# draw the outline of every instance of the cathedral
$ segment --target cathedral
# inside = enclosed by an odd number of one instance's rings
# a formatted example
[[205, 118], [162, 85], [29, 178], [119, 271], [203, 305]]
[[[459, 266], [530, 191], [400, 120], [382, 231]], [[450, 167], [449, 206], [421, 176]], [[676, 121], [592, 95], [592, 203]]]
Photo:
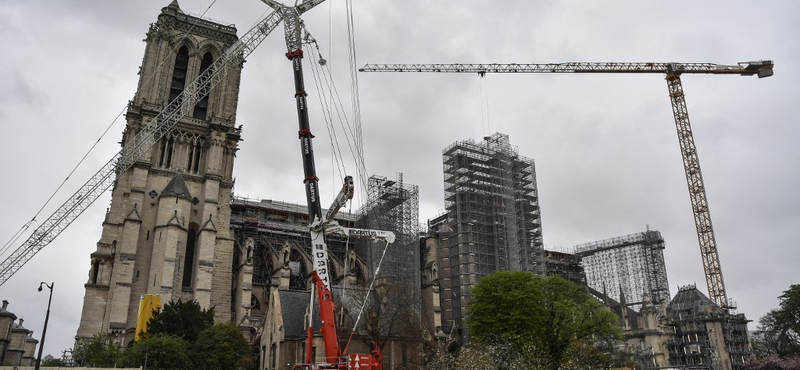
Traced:
[[[257, 364], [261, 368], [300, 362], [305, 358], [312, 266], [309, 220], [304, 206], [269, 200], [251, 200], [233, 197], [233, 166], [242, 128], [235, 122], [242, 63], [227, 66], [228, 72], [205, 96], [187, 109], [190, 100], [182, 94], [210, 68], [237, 39], [237, 29], [184, 13], [177, 1], [173, 0], [159, 15], [146, 34], [144, 55], [139, 75], [138, 89], [128, 108], [122, 146], [148, 127], [159, 123], [160, 115], [180, 109], [184, 116], [128, 170], [117, 175], [101, 235], [91, 260], [76, 344], [99, 333], [111, 336], [119, 346], [129, 346], [135, 340], [141, 299], [147, 295], [159, 295], [161, 302], [196, 300], [203, 309], [213, 308], [215, 323], [235, 323], [258, 355]], [[418, 228], [418, 187], [403, 183], [402, 176], [396, 181], [377, 176], [370, 179], [367, 205], [353, 215], [341, 214], [335, 219], [343, 226], [393, 230], [398, 238], [385, 257], [387, 264], [368, 305], [362, 306], [381, 253], [380, 245], [334, 237], [328, 238], [330, 270], [340, 337], [349, 332], [363, 309], [369, 312], [353, 340], [352, 352], [369, 353], [371, 339], [383, 347], [385, 365], [395, 368], [418, 360], [421, 318], [420, 247]], [[323, 360], [323, 338], [317, 333], [311, 346], [316, 360]]]
[[[146, 294], [160, 295], [163, 302], [174, 300], [195, 300], [204, 308], [214, 308], [215, 320], [225, 322], [238, 315], [250, 304], [249, 294], [231, 290], [244, 288], [245, 284], [232, 284], [234, 258], [244, 258], [238, 253], [229, 227], [233, 164], [241, 132], [235, 125], [241, 65], [238, 65], [204, 98], [199, 100], [185, 117], [126, 172], [118, 173], [96, 251], [91, 254], [91, 263], [77, 336], [79, 340], [101, 332], [112, 335], [124, 346], [134, 339], [140, 297]], [[188, 83], [212, 66], [215, 59], [237, 40], [236, 29], [188, 15], [181, 11], [176, 0], [161, 10], [161, 13], [146, 33], [146, 46], [139, 76], [138, 90], [128, 107], [122, 145], [148, 125], [155, 125], [154, 118], [182, 94]], [[249, 297], [243, 302], [237, 302], [235, 297]]]

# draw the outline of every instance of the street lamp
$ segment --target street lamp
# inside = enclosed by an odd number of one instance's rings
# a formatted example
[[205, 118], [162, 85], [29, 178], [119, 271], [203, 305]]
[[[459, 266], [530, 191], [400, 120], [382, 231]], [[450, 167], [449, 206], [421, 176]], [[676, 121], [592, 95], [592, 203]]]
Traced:
[[50, 292], [47, 309], [46, 315], [42, 332], [41, 341], [39, 348], [37, 359], [35, 367], [35, 370], [39, 370], [40, 368], [41, 361], [43, 349], [45, 342], [45, 338], [50, 311], [50, 307], [52, 298], [52, 294], [54, 285], [54, 281], [49, 284], [41, 281], [38, 291], [41, 293], [43, 285], [47, 287]]

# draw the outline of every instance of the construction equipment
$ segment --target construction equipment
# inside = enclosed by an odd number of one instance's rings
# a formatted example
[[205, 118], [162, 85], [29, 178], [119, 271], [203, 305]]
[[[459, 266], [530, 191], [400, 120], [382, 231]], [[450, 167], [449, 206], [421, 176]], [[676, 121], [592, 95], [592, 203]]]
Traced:
[[335, 324], [335, 307], [330, 285], [328, 261], [328, 250], [324, 235], [332, 233], [383, 239], [388, 244], [394, 241], [394, 233], [377, 230], [353, 229], [339, 226], [334, 220], [336, 213], [354, 194], [352, 177], [346, 175], [343, 187], [331, 206], [327, 215], [323, 216], [319, 195], [318, 177], [316, 175], [314, 155], [312, 143], [313, 136], [310, 129], [302, 64], [303, 53], [302, 48], [303, 24], [299, 16], [325, 0], [307, 0], [296, 6], [285, 6], [273, 0], [261, 0], [281, 15], [284, 21], [287, 50], [286, 56], [292, 62], [294, 77], [296, 103], [299, 127], [298, 133], [304, 170], [304, 182], [306, 191], [314, 270], [312, 274], [313, 287], [317, 292], [322, 326], [320, 330], [322, 334], [325, 348], [325, 362], [313, 364], [313, 303], [314, 295], [312, 290], [307, 335], [305, 364], [296, 364], [293, 368], [299, 370], [322, 369], [341, 369], [382, 370], [382, 357], [379, 346], [374, 342], [371, 354], [347, 354], [347, 345], [343, 351], [340, 346]]
[[679, 141], [697, 233], [709, 296], [719, 307], [728, 307], [728, 301], [724, 283], [703, 180], [680, 78], [681, 74], [732, 74], [746, 76], [756, 75], [760, 78], [773, 76], [773, 61], [754, 61], [732, 65], [724, 65], [709, 63], [678, 63], [674, 62], [660, 63], [651, 62], [639, 63], [605, 63], [581, 62], [534, 64], [369, 64], [358, 70], [362, 72], [434, 72], [457, 73], [477, 73], [481, 75], [488, 73], [661, 73], [665, 74]]

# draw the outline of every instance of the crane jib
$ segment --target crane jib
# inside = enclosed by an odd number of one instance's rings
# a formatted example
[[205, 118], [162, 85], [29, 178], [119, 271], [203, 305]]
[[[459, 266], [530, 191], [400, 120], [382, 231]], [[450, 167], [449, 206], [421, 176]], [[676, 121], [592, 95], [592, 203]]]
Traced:
[[771, 60], [758, 61], [744, 62], [734, 65], [724, 65], [713, 63], [644, 62], [577, 62], [555, 63], [525, 64], [501, 64], [497, 63], [477, 64], [368, 64], [358, 70], [361, 72], [429, 72], [452, 73], [476, 73], [480, 74], [491, 73], [676, 73], [699, 74], [723, 74], [756, 75], [760, 78], [772, 76], [774, 64]]

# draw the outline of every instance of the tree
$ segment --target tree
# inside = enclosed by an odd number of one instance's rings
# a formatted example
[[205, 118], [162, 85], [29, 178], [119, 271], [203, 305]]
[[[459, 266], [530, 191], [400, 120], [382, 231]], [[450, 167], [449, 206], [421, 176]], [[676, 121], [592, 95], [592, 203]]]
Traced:
[[41, 362], [41, 367], [58, 367], [60, 364], [60, 359], [48, 354], [43, 359], [42, 364]]
[[776, 318], [776, 326], [780, 334], [781, 339], [785, 342], [786, 356], [800, 356], [800, 285], [791, 285], [789, 289], [785, 291], [779, 297], [780, 301], [780, 307], [777, 311]]
[[101, 333], [97, 333], [84, 342], [74, 350], [73, 357], [76, 363], [79, 364], [94, 367], [114, 367], [122, 357], [123, 351], [113, 340], [109, 335]]
[[178, 370], [190, 368], [189, 343], [181, 338], [175, 336], [163, 334], [155, 334], [143, 339], [136, 341], [133, 346], [126, 351], [123, 357], [123, 363], [125, 367], [142, 367], [148, 369], [173, 369]]
[[800, 357], [785, 358], [783, 359], [773, 356], [748, 362], [744, 367], [744, 370], [800, 370]]
[[197, 301], [183, 301], [179, 300], [166, 303], [163, 308], [154, 310], [154, 313], [147, 325], [147, 335], [152, 336], [160, 334], [166, 334], [179, 337], [190, 343], [194, 343], [198, 338], [200, 332], [205, 329], [211, 327], [214, 323], [213, 317], [214, 315], [213, 308], [205, 310], [201, 308]]
[[776, 356], [782, 358], [800, 356], [800, 285], [792, 285], [779, 297], [780, 303], [779, 308], [770, 311], [759, 320], [758, 334], [753, 338], [753, 347], [758, 357]]
[[621, 330], [616, 316], [588, 294], [584, 287], [580, 287], [558, 276], [538, 277], [531, 273], [522, 271], [499, 271], [481, 279], [472, 291], [472, 299], [468, 307], [470, 332], [474, 339], [479, 342], [511, 345], [511, 361], [520, 356], [520, 360], [536, 357], [537, 366], [553, 369], [573, 367], [570, 359], [580, 355], [584, 367], [608, 362], [603, 353], [621, 338]]
[[[358, 324], [358, 331], [364, 334], [362, 341], [369, 346], [376, 342], [382, 350], [388, 341], [395, 340], [412, 341], [421, 346], [423, 332], [420, 320], [419, 308], [416, 302], [408, 298], [408, 283], [403, 281], [391, 281], [387, 279], [380, 279], [372, 291], [358, 288], [349, 289], [345, 292], [340, 309], [345, 309], [347, 320], [339, 326], [340, 332], [340, 337], [345, 338], [349, 335], [358, 318], [359, 313], [361, 313], [361, 320]], [[366, 299], [366, 303], [363, 313], [359, 310]], [[413, 362], [414, 359], [405, 359]]]
[[249, 343], [244, 338], [241, 331], [237, 327], [231, 323], [225, 324], [218, 324], [206, 329], [199, 333], [198, 340], [192, 345], [192, 351], [194, 360], [195, 368], [206, 370], [227, 370], [248, 369], [252, 367], [253, 359]]
[[520, 339], [528, 337], [532, 334], [543, 329], [547, 318], [544, 311], [535, 303], [542, 302], [543, 293], [540, 289], [541, 283], [536, 276], [530, 273], [519, 271], [512, 272], [501, 271], [482, 278], [472, 290], [473, 298], [470, 303], [468, 321], [471, 333], [477, 341], [489, 342], [514, 338]]

